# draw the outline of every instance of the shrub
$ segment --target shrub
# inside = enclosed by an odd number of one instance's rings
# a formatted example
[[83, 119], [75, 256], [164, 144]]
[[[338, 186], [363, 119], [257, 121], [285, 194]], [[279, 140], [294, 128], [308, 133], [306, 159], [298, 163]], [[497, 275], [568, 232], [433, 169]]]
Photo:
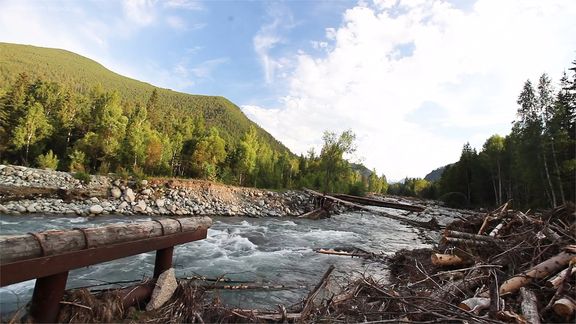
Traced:
[[58, 166], [59, 160], [52, 150], [50, 150], [44, 155], [39, 155], [36, 160], [36, 162], [39, 168], [45, 169], [56, 170]]
[[100, 166], [98, 170], [98, 174], [103, 175], [108, 175], [108, 174], [110, 171], [110, 163], [106, 161], [105, 161], [101, 163]]
[[365, 196], [366, 194], [366, 188], [363, 182], [360, 181], [353, 184], [349, 187], [349, 191], [348, 194], [355, 196]]
[[76, 172], [73, 177], [79, 180], [84, 184], [87, 185], [91, 182], [91, 175], [85, 172]]
[[86, 170], [85, 168], [86, 156], [84, 152], [78, 150], [74, 150], [69, 156], [70, 161], [69, 170], [71, 172], [85, 172]]

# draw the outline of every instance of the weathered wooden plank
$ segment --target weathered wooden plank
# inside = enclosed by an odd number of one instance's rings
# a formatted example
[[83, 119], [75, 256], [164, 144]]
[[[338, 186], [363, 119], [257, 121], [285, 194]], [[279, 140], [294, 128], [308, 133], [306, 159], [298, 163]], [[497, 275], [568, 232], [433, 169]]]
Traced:
[[194, 231], [198, 229], [208, 229], [212, 223], [210, 217], [192, 217], [177, 219], [166, 219], [137, 223], [114, 224], [107, 226], [81, 229], [63, 230], [52, 230], [31, 234], [7, 236], [0, 236], [0, 263], [7, 263], [27, 259], [58, 254], [68, 252], [143, 239], [182, 232]]

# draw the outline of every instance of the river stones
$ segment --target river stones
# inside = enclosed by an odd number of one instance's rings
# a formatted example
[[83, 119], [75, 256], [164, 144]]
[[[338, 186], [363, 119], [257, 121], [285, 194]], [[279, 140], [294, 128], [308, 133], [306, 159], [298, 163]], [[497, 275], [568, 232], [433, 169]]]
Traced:
[[178, 285], [173, 268], [170, 268], [162, 273], [157, 280], [150, 301], [146, 306], [146, 311], [151, 311], [159, 308], [167, 302], [172, 296], [176, 289]]
[[89, 213], [94, 215], [101, 214], [104, 210], [104, 208], [102, 206], [98, 205], [92, 205], [89, 209]]

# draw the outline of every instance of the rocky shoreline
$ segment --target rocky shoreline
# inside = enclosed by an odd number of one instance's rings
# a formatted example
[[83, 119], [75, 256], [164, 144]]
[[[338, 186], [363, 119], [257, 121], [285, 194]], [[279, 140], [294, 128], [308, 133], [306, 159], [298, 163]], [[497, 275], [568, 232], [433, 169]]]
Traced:
[[0, 165], [0, 213], [13, 215], [38, 213], [77, 216], [93, 216], [110, 214], [162, 216], [199, 216], [206, 215], [268, 217], [298, 216], [314, 209], [312, 197], [305, 192], [292, 190], [283, 192], [278, 192], [253, 188], [237, 187], [199, 180], [173, 179], [157, 179], [135, 181], [107, 176], [91, 175], [89, 183], [84, 183], [71, 173], [38, 169], [12, 165]]

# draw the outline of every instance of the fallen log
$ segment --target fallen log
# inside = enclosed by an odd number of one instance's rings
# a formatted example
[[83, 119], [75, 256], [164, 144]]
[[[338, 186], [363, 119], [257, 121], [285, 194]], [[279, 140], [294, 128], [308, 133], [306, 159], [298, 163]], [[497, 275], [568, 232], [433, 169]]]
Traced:
[[[549, 287], [553, 288], [558, 289], [559, 287], [564, 281], [569, 274], [569, 272], [571, 276], [576, 274], [576, 267], [572, 267], [571, 269], [568, 267], [560, 272], [555, 276], [547, 281], [546, 285]], [[576, 260], [569, 261], [572, 262], [576, 264]]]
[[314, 306], [314, 301], [320, 290], [323, 287], [327, 284], [328, 279], [335, 268], [334, 264], [330, 266], [324, 274], [321, 280], [316, 286], [310, 293], [304, 302], [304, 306], [301, 313], [300, 321], [306, 321], [307, 318], [312, 310]]
[[240, 309], [234, 309], [230, 312], [242, 318], [249, 319], [256, 319], [270, 321], [279, 321], [277, 322], [294, 321], [298, 320], [302, 317], [300, 313], [288, 313], [281, 310], [277, 313], [258, 310]]
[[305, 286], [288, 286], [280, 284], [275, 285], [259, 284], [244, 284], [230, 285], [215, 285], [205, 286], [205, 290], [281, 290], [294, 289], [305, 288]]
[[370, 213], [389, 218], [399, 221], [412, 226], [425, 228], [430, 229], [440, 229], [441, 227], [434, 218], [428, 222], [420, 222], [407, 219], [397, 216], [393, 215], [383, 212], [374, 210], [365, 206], [346, 201], [329, 195], [323, 194], [307, 188], [303, 188], [304, 191], [310, 194], [336, 202], [349, 207], [370, 212]]
[[464, 263], [463, 259], [456, 255], [446, 254], [442, 254], [434, 253], [436, 254], [432, 254], [431, 259], [432, 264], [438, 266], [446, 266], [459, 265]]
[[502, 240], [496, 239], [493, 237], [488, 236], [484, 235], [473, 234], [469, 233], [450, 230], [445, 230], [444, 232], [444, 236], [446, 237], [459, 238], [470, 240], [479, 241], [497, 244], [503, 244], [506, 243]]
[[575, 255], [574, 253], [565, 251], [535, 266], [524, 273], [513, 277], [505, 281], [500, 287], [500, 294], [512, 293], [517, 291], [528, 284], [534, 279], [539, 279], [544, 278], [555, 273], [560, 269], [568, 264], [569, 262]]
[[198, 229], [208, 229], [213, 221], [208, 217], [192, 217], [177, 219], [166, 219], [137, 223], [123, 223], [100, 227], [66, 230], [50, 230], [42, 232], [20, 235], [0, 236], [0, 262], [4, 264], [27, 259], [58, 254], [138, 240], [152, 238], [182, 232], [194, 231]]
[[486, 297], [474, 297], [465, 300], [461, 302], [458, 306], [458, 307], [467, 311], [469, 311], [477, 315], [479, 314], [481, 310], [487, 309], [490, 307], [491, 299]]
[[562, 298], [558, 300], [557, 300], [552, 307], [555, 313], [565, 318], [565, 319], [569, 319], [573, 316], [576, 311], [576, 303], [572, 300], [568, 298]]
[[485, 241], [468, 239], [451, 237], [444, 237], [440, 240], [444, 243], [452, 243], [458, 245], [469, 245], [484, 246], [488, 246], [492, 243]]
[[333, 196], [340, 199], [347, 201], [364, 205], [376, 206], [409, 211], [416, 212], [421, 212], [425, 210], [425, 207], [414, 205], [399, 203], [388, 202], [380, 200], [363, 197], [354, 196], [343, 194], [334, 194]]
[[490, 277], [488, 275], [484, 275], [480, 270], [476, 269], [477, 270], [473, 270], [469, 276], [457, 281], [453, 282], [448, 282], [445, 286], [438, 290], [433, 293], [430, 297], [434, 300], [442, 300], [446, 302], [451, 303], [454, 299], [459, 298], [470, 295], [473, 289], [474, 289], [482, 284], [484, 280], [488, 279]]
[[315, 251], [318, 252], [316, 253], [331, 255], [345, 256], [356, 257], [371, 257], [374, 255], [370, 253], [358, 253], [343, 251], [337, 251], [333, 249], [320, 249]]
[[498, 234], [501, 229], [502, 229], [506, 222], [504, 221], [500, 223], [489, 233], [489, 236], [494, 238], [497, 237]]
[[298, 216], [298, 218], [304, 218], [316, 220], [329, 217], [329, 213], [323, 208], [320, 208], [316, 209], [307, 213]]
[[533, 291], [530, 290], [525, 287], [521, 287], [520, 290], [521, 299], [522, 299], [521, 305], [522, 313], [528, 322], [534, 324], [540, 324], [540, 319], [537, 304], [537, 298]]

